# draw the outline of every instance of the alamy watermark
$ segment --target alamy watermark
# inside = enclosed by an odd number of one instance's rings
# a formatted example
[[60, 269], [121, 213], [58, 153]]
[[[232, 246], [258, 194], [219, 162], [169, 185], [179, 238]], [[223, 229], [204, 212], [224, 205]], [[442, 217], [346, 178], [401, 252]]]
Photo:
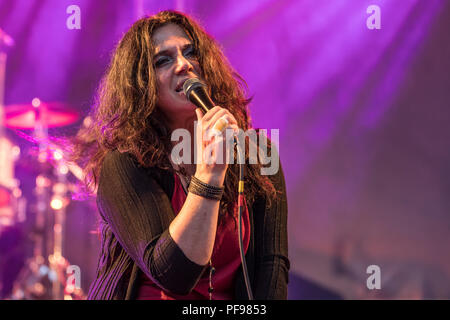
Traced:
[[366, 25], [369, 30], [377, 29], [381, 29], [381, 10], [379, 6], [377, 5], [371, 5], [367, 7], [366, 12], [366, 13], [371, 15], [366, 19]]
[[[203, 163], [210, 164], [234, 164], [236, 154], [236, 164], [245, 164], [246, 154], [246, 150], [245, 145], [248, 137], [249, 164], [262, 164], [261, 171], [261, 175], [275, 175], [279, 169], [279, 153], [278, 149], [279, 143], [279, 129], [271, 129], [270, 134], [271, 147], [269, 156], [267, 130], [262, 128], [258, 132], [254, 129], [249, 129], [244, 132], [241, 128], [237, 131], [227, 128], [221, 135], [212, 130], [208, 130], [202, 135], [198, 133], [199, 129], [195, 120], [194, 125], [194, 139], [200, 147], [199, 150], [191, 148], [192, 137], [188, 130], [182, 128], [174, 130], [171, 135], [171, 141], [178, 142], [173, 148], [171, 154], [171, 160], [176, 164], [192, 164], [192, 151], [195, 165]], [[203, 148], [203, 141], [208, 141], [214, 136], [218, 137], [214, 141]], [[234, 137], [238, 137], [236, 146], [242, 151], [238, 153], [234, 145]]]
[[69, 292], [70, 291], [72, 291], [75, 289], [81, 289], [81, 271], [79, 266], [77, 265], [69, 265], [66, 269], [67, 278], [66, 283], [66, 288], [70, 288]]
[[379, 266], [377, 265], [371, 265], [367, 267], [366, 272], [368, 274], [372, 274], [367, 278], [366, 285], [369, 290], [380, 289], [381, 289], [381, 270]]
[[66, 13], [71, 15], [67, 18], [66, 23], [66, 25], [67, 29], [71, 30], [76, 29], [81, 29], [81, 11], [79, 6], [77, 5], [71, 5], [66, 8]]

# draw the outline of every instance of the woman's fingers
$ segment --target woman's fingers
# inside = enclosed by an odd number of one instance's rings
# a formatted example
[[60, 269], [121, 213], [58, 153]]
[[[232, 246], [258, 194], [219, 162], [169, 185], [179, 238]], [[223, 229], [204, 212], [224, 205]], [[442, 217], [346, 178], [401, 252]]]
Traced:
[[204, 115], [201, 109], [200, 108], [196, 108], [195, 110], [197, 118], [197, 121], [200, 122], [204, 117]]
[[211, 118], [218, 112], [223, 109], [219, 106], [215, 106], [215, 107], [211, 109], [207, 112], [205, 113], [203, 117], [203, 120], [206, 124], [206, 122], [210, 121]]
[[226, 109], [219, 106], [216, 106], [210, 110], [204, 115], [203, 120], [203, 121], [206, 125], [206, 129], [213, 126], [218, 119], [222, 117], [226, 118], [230, 124], [231, 123], [237, 124], [237, 122], [234, 116]]
[[213, 133], [216, 134], [221, 134], [229, 125], [229, 123], [226, 117], [222, 116], [216, 121], [212, 129]]
[[[226, 109], [220, 107], [216, 107], [210, 110], [212, 111], [209, 115], [209, 120], [204, 121], [203, 127], [205, 138], [209, 140], [212, 136], [216, 136], [221, 134], [225, 129], [229, 128], [233, 125], [237, 125], [237, 122], [233, 115]], [[205, 120], [205, 118], [202, 119]]]
[[202, 111], [197, 108], [196, 111], [198, 122], [197, 126], [198, 130], [197, 140], [201, 149], [198, 153], [197, 156], [201, 158], [203, 163], [210, 164], [222, 164], [226, 165], [224, 156], [227, 154], [227, 149], [234, 136], [239, 132], [237, 122], [233, 115], [226, 109], [219, 106], [216, 106], [203, 115]]
[[233, 115], [226, 109], [222, 108], [218, 111], [211, 117], [210, 122], [212, 125], [213, 126], [220, 118], [224, 118], [231, 124], [237, 124], [237, 122]]

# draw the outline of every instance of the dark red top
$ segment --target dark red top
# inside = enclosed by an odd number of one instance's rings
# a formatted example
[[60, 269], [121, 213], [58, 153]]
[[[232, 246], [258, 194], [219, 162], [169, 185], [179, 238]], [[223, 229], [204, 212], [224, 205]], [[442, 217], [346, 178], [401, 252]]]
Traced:
[[[237, 204], [233, 207], [234, 217], [227, 216], [225, 221], [218, 226], [211, 260], [216, 273], [212, 276], [212, 286], [214, 290], [212, 295], [212, 299], [217, 300], [230, 300], [234, 299], [234, 279], [237, 271], [241, 263], [239, 248], [238, 227], [237, 229], [238, 218], [238, 209]], [[137, 300], [200, 300], [209, 299], [209, 272], [205, 272], [191, 293], [187, 295], [176, 295], [163, 290], [153, 282], [143, 273], [140, 279], [140, 284], [137, 296]], [[173, 209], [176, 215], [180, 211], [186, 199], [186, 195], [183, 189], [180, 179], [177, 174], [174, 174], [175, 182], [174, 190], [171, 202]], [[249, 220], [247, 205], [244, 198], [244, 208], [242, 216], [243, 220], [242, 226], [244, 250], [247, 252], [250, 237]]]

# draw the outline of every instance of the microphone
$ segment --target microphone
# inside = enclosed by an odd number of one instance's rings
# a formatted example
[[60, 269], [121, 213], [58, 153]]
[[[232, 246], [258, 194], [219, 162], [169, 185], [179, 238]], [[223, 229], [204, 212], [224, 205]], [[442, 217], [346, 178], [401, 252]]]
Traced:
[[[183, 90], [187, 98], [194, 104], [198, 107], [202, 109], [205, 113], [211, 109], [215, 106], [213, 102], [206, 91], [207, 85], [201, 81], [197, 78], [190, 78], [184, 82], [183, 86]], [[227, 118], [221, 118], [219, 122], [216, 123], [213, 129], [215, 132], [214, 134], [218, 135], [222, 133], [224, 129], [228, 124]]]
[[190, 78], [184, 82], [183, 86], [183, 90], [187, 99], [193, 103], [193, 104], [202, 109], [205, 113], [211, 109], [215, 106], [213, 102], [209, 96], [206, 90], [207, 87], [205, 83], [201, 81], [197, 78]]

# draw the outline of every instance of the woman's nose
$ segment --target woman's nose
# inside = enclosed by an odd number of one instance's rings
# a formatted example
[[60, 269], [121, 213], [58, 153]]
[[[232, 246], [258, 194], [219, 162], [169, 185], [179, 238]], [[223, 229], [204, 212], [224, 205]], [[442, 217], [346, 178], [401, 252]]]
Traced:
[[190, 71], [194, 70], [193, 69], [193, 67], [189, 60], [187, 59], [182, 55], [181, 55], [177, 57], [176, 68], [176, 70], [175, 70], [177, 74], [180, 73]]

